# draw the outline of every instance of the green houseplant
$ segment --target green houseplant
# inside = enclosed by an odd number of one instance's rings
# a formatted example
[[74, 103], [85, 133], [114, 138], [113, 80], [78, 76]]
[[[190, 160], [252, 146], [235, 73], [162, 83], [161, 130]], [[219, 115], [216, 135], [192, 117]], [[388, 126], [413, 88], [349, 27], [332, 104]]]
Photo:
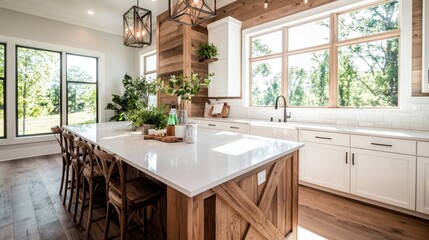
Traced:
[[144, 108], [141, 104], [140, 107], [129, 111], [126, 113], [129, 121], [134, 130], [141, 129], [139, 128], [144, 127], [144, 133], [147, 134], [147, 130], [152, 128], [161, 129], [165, 128], [167, 125], [167, 117], [166, 112], [164, 106], [157, 107], [153, 106]]
[[200, 58], [200, 60], [211, 59], [215, 59], [218, 55], [218, 48], [212, 43], [206, 42], [202, 42], [204, 43], [200, 43], [196, 52], [196, 53]]
[[210, 73], [205, 77], [199, 77], [197, 73], [192, 73], [191, 76], [181, 75], [178, 76], [172, 75], [165, 85], [163, 81], [160, 81], [160, 89], [165, 93], [171, 96], [177, 96], [178, 98], [179, 112], [179, 124], [185, 124], [187, 120], [187, 110], [191, 102], [192, 97], [196, 96], [202, 87], [207, 87], [211, 81], [208, 77], [214, 76], [214, 73]]
[[144, 130], [146, 133], [147, 129], [151, 129], [145, 125], [152, 125], [157, 129], [162, 129], [166, 127], [167, 125], [167, 118], [168, 118], [165, 111], [165, 107], [162, 106], [160, 107], [151, 106], [146, 108], [142, 111], [140, 113], [141, 122], [142, 122], [144, 127], [146, 128]]
[[125, 90], [123, 95], [112, 94], [112, 103], [107, 103], [106, 110], [114, 110], [114, 116], [110, 120], [120, 121], [124, 121], [128, 120], [127, 112], [128, 113], [134, 109], [138, 109], [140, 103], [143, 107], [147, 107], [150, 94], [151, 95], [156, 94], [158, 90], [158, 86], [156, 81], [150, 80], [144, 77], [140, 76], [133, 79], [132, 77], [125, 73], [123, 81], [122, 79]]

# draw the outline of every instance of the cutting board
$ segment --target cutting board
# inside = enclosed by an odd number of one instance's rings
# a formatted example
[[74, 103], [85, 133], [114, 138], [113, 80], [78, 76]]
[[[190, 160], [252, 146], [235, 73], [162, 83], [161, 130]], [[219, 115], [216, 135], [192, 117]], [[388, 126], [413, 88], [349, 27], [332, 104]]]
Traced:
[[144, 139], [147, 140], [155, 140], [167, 143], [171, 143], [182, 142], [185, 140], [183, 138], [179, 138], [174, 136], [163, 136], [165, 137], [150, 135], [144, 135]]

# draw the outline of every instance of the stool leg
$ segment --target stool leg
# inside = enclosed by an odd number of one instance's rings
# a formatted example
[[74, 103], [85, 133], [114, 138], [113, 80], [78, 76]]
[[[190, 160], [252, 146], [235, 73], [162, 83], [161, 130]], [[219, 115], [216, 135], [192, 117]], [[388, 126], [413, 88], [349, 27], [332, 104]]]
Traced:
[[107, 239], [108, 235], [109, 227], [110, 223], [110, 219], [111, 211], [112, 206], [110, 202], [108, 202], [107, 205], [106, 219], [104, 233], [104, 239]]
[[63, 205], [66, 205], [67, 194], [67, 190], [69, 183], [69, 173], [70, 169], [69, 167], [70, 165], [66, 163], [66, 171], [65, 186], [63, 200]]
[[165, 239], [164, 225], [163, 220], [161, 209], [161, 205], [160, 201], [162, 200], [158, 199], [157, 204], [157, 209], [159, 221], [160, 227], [161, 231], [160, 229], [160, 235], [163, 237], [160, 239]]
[[78, 207], [80, 191], [80, 185], [81, 179], [79, 175], [80, 173], [80, 169], [79, 165], [77, 166], [76, 167], [76, 171], [75, 175], [76, 185], [75, 198], [75, 202], [73, 218], [73, 222], [76, 222], [77, 211]]
[[86, 178], [83, 178], [83, 180], [82, 184], [83, 184], [82, 188], [83, 194], [82, 198], [82, 202], [80, 210], [80, 215], [78, 225], [81, 225], [83, 217], [84, 209], [86, 198], [86, 191], [88, 187], [87, 186], [86, 182]]
[[72, 167], [72, 177], [71, 181], [70, 194], [68, 206], [68, 211], [70, 211], [71, 207], [72, 200], [73, 196], [73, 192], [75, 187], [74, 184], [75, 186], [75, 169], [73, 165]]
[[121, 240], [125, 240], [125, 236], [127, 227], [126, 228], [127, 224], [126, 213], [126, 209], [121, 209], [119, 214], [118, 212], [118, 214], [120, 217], [119, 222], [120, 220], [120, 238]]
[[89, 188], [90, 194], [89, 203], [88, 218], [86, 230], [86, 239], [89, 239], [92, 222], [93, 207], [94, 195], [94, 186], [92, 181], [90, 182], [89, 183]]
[[65, 169], [66, 161], [65, 163], [63, 156], [62, 158], [62, 175], [60, 185], [59, 195], [63, 194], [62, 193], [62, 192], [64, 185]]

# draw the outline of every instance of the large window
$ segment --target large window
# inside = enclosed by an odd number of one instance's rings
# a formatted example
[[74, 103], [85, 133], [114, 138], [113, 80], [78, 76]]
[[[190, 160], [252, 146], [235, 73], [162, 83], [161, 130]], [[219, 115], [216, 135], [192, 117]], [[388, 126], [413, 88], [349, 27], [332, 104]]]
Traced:
[[6, 127], [5, 120], [6, 122], [5, 115], [5, 100], [6, 102], [5, 93], [5, 86], [6, 70], [5, 72], [6, 64], [6, 45], [1, 43], [0, 44], [0, 138], [4, 138], [5, 136]]
[[[62, 69], [62, 52], [21, 46], [16, 46], [16, 120], [17, 136], [23, 136], [47, 134], [51, 133], [50, 127], [62, 124], [63, 115], [65, 117], [67, 124], [72, 125], [90, 123], [94, 123], [98, 121], [97, 97], [98, 75], [98, 58], [66, 53], [66, 67]], [[65, 100], [66, 107], [63, 111], [61, 107]], [[61, 77], [63, 73], [66, 78], [63, 85], [63, 81]], [[65, 96], [61, 92], [65, 88]]]
[[16, 69], [17, 77], [16, 86], [17, 131], [18, 136], [42, 134], [50, 133], [50, 127], [56, 125], [61, 125], [61, 118], [60, 114], [61, 110], [61, 53], [53, 51], [16, 46]]
[[67, 83], [67, 124], [73, 125], [78, 124], [93, 123], [97, 122], [97, 58], [77, 55], [67, 54], [67, 69], [66, 73]]
[[[147, 55], [142, 56], [143, 68], [141, 75], [145, 77], [146, 79], [155, 80], [157, 76], [157, 55], [156, 53], [152, 53]], [[149, 98], [148, 105], [151, 106], [156, 106], [157, 104], [157, 96], [155, 95], [150, 95]]]
[[398, 0], [392, 0], [343, 12], [333, 13], [328, 16], [297, 25], [287, 26], [272, 32], [250, 38], [251, 49], [250, 58], [250, 106], [273, 106], [276, 95], [282, 94], [287, 96], [289, 106], [306, 107], [398, 107], [398, 76], [399, 62], [398, 53], [400, 32], [399, 27], [399, 13]]

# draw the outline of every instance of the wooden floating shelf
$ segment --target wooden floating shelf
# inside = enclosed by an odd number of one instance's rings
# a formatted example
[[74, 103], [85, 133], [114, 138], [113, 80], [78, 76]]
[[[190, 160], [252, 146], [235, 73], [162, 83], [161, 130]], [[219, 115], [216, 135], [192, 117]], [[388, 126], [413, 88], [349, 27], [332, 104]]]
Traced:
[[211, 58], [209, 59], [200, 59], [199, 62], [209, 63], [214, 62], [218, 60], [218, 58]]

